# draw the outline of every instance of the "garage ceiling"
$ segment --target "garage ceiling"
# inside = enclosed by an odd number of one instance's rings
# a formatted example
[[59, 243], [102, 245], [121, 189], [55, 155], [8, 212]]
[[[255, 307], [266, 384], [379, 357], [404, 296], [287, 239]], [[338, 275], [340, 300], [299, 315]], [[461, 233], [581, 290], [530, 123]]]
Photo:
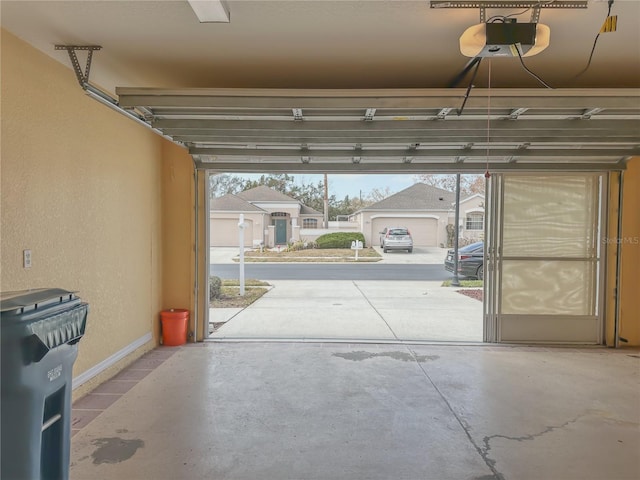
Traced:
[[[230, 24], [200, 24], [186, 1], [1, 1], [1, 26], [70, 67], [66, 52], [54, 50], [54, 45], [102, 45], [102, 50], [94, 53], [89, 82], [114, 96], [118, 103], [191, 150], [199, 166], [223, 171], [372, 172], [483, 170], [487, 160], [493, 169], [526, 168], [622, 168], [626, 158], [640, 153], [640, 35], [639, 30], [640, 2], [616, 0], [611, 12], [618, 15], [618, 32], [601, 34], [590, 68], [579, 77], [607, 11], [607, 2], [589, 1], [586, 9], [541, 9], [540, 21], [551, 27], [551, 46], [539, 55], [525, 59], [527, 67], [556, 89], [546, 89], [522, 68], [517, 58], [497, 58], [482, 62], [468, 100], [460, 115], [468, 77], [455, 88], [447, 88], [470, 60], [459, 54], [458, 37], [469, 26], [479, 22], [479, 9], [431, 9], [429, 1], [229, 1]], [[487, 15], [519, 13], [523, 8], [488, 9]], [[529, 11], [517, 18], [528, 22]]]

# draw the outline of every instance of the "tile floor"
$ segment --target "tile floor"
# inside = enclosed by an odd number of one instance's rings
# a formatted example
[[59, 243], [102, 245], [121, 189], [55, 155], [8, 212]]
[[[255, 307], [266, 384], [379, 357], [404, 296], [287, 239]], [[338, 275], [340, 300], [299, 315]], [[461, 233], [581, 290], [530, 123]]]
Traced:
[[100, 385], [88, 394], [74, 402], [72, 406], [72, 437], [102, 413], [155, 369], [176, 353], [180, 347], [158, 347], [144, 355], [113, 378]]

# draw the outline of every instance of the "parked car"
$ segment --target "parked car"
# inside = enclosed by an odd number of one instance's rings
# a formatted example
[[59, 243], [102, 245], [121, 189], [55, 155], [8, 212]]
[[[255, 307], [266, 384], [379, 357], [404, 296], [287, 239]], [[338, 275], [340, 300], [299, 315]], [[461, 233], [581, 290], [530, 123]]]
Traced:
[[[463, 247], [459, 248], [458, 253], [458, 274], [467, 277], [474, 277], [483, 281], [484, 242], [476, 242]], [[449, 249], [444, 264], [446, 270], [454, 273], [454, 249]]]
[[380, 234], [380, 245], [384, 253], [386, 253], [390, 250], [407, 250], [410, 254], [413, 249], [413, 242], [412, 237], [409, 231], [406, 227], [385, 227]]

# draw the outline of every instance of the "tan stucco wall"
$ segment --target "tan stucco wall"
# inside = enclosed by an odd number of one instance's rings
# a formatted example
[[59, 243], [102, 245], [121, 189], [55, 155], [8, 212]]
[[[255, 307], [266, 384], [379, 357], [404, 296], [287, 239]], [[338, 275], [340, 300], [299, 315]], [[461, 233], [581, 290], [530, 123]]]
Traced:
[[623, 201], [621, 247], [621, 271], [620, 286], [621, 290], [620, 297], [620, 337], [629, 341], [620, 345], [640, 345], [640, 284], [640, 157], [635, 157], [628, 162], [627, 169], [624, 174], [623, 195]]
[[[74, 368], [75, 377], [152, 331], [156, 332], [157, 316], [162, 305], [161, 160], [163, 139], [83, 94], [72, 71], [3, 30], [1, 52], [2, 107], [1, 206], [1, 289], [5, 291], [44, 287], [59, 287], [77, 291], [90, 305], [87, 331], [79, 346], [79, 355]], [[32, 249], [33, 266], [28, 270], [22, 267], [22, 249]], [[153, 339], [143, 350], [156, 345]]]
[[[478, 230], [468, 230], [466, 227], [466, 219], [468, 214], [473, 212], [474, 213], [480, 212], [484, 213], [484, 196], [479, 197], [474, 197], [460, 203], [459, 221], [462, 224], [461, 237], [470, 241], [476, 241], [484, 238], [484, 229]], [[448, 217], [448, 223], [452, 225], [455, 221], [455, 210], [451, 210]]]
[[163, 246], [162, 309], [179, 308], [190, 309], [193, 317], [194, 297], [193, 287], [195, 274], [194, 269], [195, 257], [194, 196], [194, 168], [192, 160], [185, 149], [169, 142], [163, 142], [162, 151], [162, 234]]

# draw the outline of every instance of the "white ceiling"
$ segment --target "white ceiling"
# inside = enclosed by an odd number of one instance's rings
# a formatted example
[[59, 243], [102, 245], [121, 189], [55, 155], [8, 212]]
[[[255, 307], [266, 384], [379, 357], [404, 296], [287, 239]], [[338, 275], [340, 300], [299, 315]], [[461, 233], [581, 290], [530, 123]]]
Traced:
[[[104, 48], [95, 54], [90, 80], [113, 93], [116, 86], [151, 87], [353, 88], [444, 88], [469, 60], [460, 54], [457, 40], [466, 27], [479, 22], [479, 9], [430, 9], [430, 1], [228, 1], [232, 22], [219, 24], [200, 24], [187, 1], [21, 1], [1, 0], [1, 26], [68, 66], [67, 52], [54, 50], [54, 44], [100, 45]], [[526, 64], [552, 86], [562, 88], [584, 87], [633, 88], [640, 86], [640, 0], [616, 0], [611, 13], [618, 15], [618, 32], [601, 35], [590, 70], [579, 78], [573, 78], [586, 64], [593, 41], [606, 15], [607, 2], [590, 0], [587, 9], [542, 9], [540, 21], [551, 26], [551, 46], [540, 55], [526, 59]], [[517, 59], [492, 59], [492, 87], [540, 87], [538, 83], [522, 69]], [[487, 85], [487, 62], [483, 61], [475, 84], [481, 88]], [[515, 13], [523, 9], [491, 9], [486, 15]], [[521, 22], [531, 19], [528, 12], [519, 17]]]

